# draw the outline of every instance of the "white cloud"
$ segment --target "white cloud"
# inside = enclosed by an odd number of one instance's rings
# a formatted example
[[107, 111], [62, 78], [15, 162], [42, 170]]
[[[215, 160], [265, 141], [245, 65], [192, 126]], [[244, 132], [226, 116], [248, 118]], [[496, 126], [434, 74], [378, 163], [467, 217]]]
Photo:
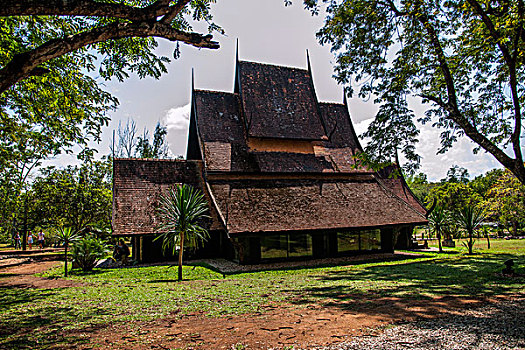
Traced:
[[[440, 146], [440, 130], [428, 124], [424, 125], [417, 124], [421, 132], [419, 136], [420, 141], [416, 146], [416, 150], [422, 157], [420, 171], [426, 173], [430, 181], [437, 181], [445, 177], [449, 168], [455, 165], [466, 168], [469, 172], [472, 180], [476, 176], [484, 173], [491, 169], [503, 167], [492, 156], [482, 151], [477, 154], [473, 154], [474, 143], [466, 137], [459, 138], [458, 142], [454, 144], [452, 148], [444, 154], [436, 154]], [[354, 127], [358, 136], [365, 132], [374, 118], [370, 118], [354, 123]], [[360, 140], [363, 147], [367, 145], [368, 140]], [[404, 157], [400, 155], [401, 164], [405, 161]]]
[[187, 130], [189, 126], [190, 110], [190, 103], [186, 104], [186, 105], [169, 109], [166, 113], [164, 120], [165, 124], [169, 130]]
[[362, 120], [358, 122], [354, 122], [353, 125], [356, 133], [360, 140], [361, 144], [365, 145], [368, 141], [368, 139], [361, 139], [360, 137], [368, 128], [374, 119], [373, 118], [369, 118], [369, 119]]

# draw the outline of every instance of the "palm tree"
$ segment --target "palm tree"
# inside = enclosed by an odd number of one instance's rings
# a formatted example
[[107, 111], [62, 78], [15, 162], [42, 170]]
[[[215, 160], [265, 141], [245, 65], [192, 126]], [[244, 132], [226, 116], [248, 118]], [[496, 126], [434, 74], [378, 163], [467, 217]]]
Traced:
[[434, 208], [434, 209], [431, 213], [428, 218], [431, 231], [435, 233], [437, 237], [438, 241], [439, 252], [443, 252], [441, 238], [442, 240], [442, 235], [444, 228], [450, 224], [450, 217], [448, 212], [439, 206]]
[[60, 242], [62, 242], [64, 245], [65, 250], [64, 251], [65, 273], [65, 277], [69, 276], [68, 275], [67, 264], [67, 260], [68, 246], [69, 244], [74, 242], [80, 238], [78, 232], [74, 231], [71, 227], [61, 227], [55, 230], [56, 235]]
[[482, 232], [483, 236], [487, 239], [487, 249], [490, 249], [490, 242], [489, 231], [487, 227], [488, 226], [483, 226], [482, 228]]
[[473, 237], [474, 233], [480, 226], [486, 217], [483, 209], [472, 205], [467, 205], [455, 213], [454, 218], [457, 224], [461, 227], [467, 231], [469, 239], [466, 245], [469, 251], [469, 254], [473, 254], [473, 248], [474, 242]]
[[168, 251], [171, 249], [172, 254], [175, 255], [177, 249], [179, 250], [178, 263], [178, 281], [182, 280], [182, 270], [183, 252], [186, 245], [195, 249], [201, 244], [209, 238], [208, 231], [199, 225], [199, 221], [208, 217], [206, 214], [208, 207], [207, 203], [202, 193], [198, 190], [188, 185], [184, 184], [182, 186], [178, 185], [171, 187], [166, 194], [161, 195], [157, 212], [157, 217], [160, 224], [155, 228], [160, 234], [155, 240], [161, 239], [163, 251]]

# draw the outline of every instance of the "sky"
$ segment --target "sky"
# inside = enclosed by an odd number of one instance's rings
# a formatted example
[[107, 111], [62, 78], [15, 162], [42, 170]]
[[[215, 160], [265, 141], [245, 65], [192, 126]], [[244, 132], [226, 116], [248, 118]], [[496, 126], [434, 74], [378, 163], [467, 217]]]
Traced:
[[[333, 66], [334, 58], [328, 46], [320, 46], [314, 34], [322, 27], [324, 16], [313, 16], [304, 9], [300, 0], [293, 1], [293, 5], [285, 7], [283, 0], [219, 0], [211, 7], [215, 22], [225, 30], [225, 35], [214, 33], [214, 40], [219, 41], [221, 47], [217, 50], [199, 49], [181, 44], [181, 57], [168, 65], [168, 72], [158, 80], [147, 78], [141, 80], [134, 76], [123, 82], [104, 82], [105, 88], [120, 99], [120, 107], [111, 114], [112, 121], [102, 134], [103, 141], [95, 146], [101, 155], [108, 154], [112, 138], [112, 131], [118, 127], [119, 121], [125, 124], [128, 118], [135, 119], [139, 133], [146, 127], [151, 133], [158, 121], [167, 126], [169, 147], [172, 155], [185, 154], [187, 138], [192, 68], [195, 73], [195, 88], [233, 92], [236, 40], [239, 39], [239, 58], [243, 60], [295, 67], [306, 68], [306, 50], [309, 50], [314, 82], [319, 101], [328, 102], [342, 102], [342, 88], [333, 78]], [[439, 131], [427, 125], [422, 128], [417, 150], [422, 157], [420, 170], [428, 175], [429, 180], [436, 181], [445, 177], [448, 169], [454, 165], [466, 168], [472, 177], [499, 166], [492, 156], [482, 153], [472, 154], [473, 143], [463, 138], [449, 151], [443, 155], [435, 155], [439, 145]], [[349, 99], [350, 114], [358, 134], [363, 133], [377, 111], [377, 107], [372, 100], [364, 101], [356, 97]], [[173, 58], [174, 43], [161, 39], [157, 53]], [[75, 162], [71, 156], [62, 156], [50, 162], [61, 165]], [[411, 105], [420, 116], [424, 109], [417, 101]], [[204, 32], [207, 26], [195, 25], [195, 31]]]

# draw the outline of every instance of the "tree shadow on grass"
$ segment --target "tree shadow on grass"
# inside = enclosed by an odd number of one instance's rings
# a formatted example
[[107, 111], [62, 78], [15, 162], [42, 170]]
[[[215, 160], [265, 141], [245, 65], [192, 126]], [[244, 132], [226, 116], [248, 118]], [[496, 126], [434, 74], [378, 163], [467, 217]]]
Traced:
[[95, 316], [107, 315], [111, 314], [110, 310], [93, 306], [88, 309], [79, 310], [71, 306], [62, 306], [51, 298], [58, 293], [56, 289], [37, 289], [0, 288], [0, 304], [2, 308], [0, 312], [0, 349], [40, 349], [54, 347], [61, 344], [80, 344], [85, 340], [77, 336], [71, 336], [64, 330], [64, 326], [89, 324]]
[[[303, 260], [303, 257], [296, 260], [286, 260], [270, 262], [252, 265], [240, 265], [240, 269], [232, 271], [224, 271], [217, 267], [212, 266], [206, 263], [199, 262], [190, 264], [194, 266], [201, 266], [222, 274], [223, 277], [264, 272], [279, 272], [324, 269], [333, 267], [350, 266], [357, 266], [376, 263], [397, 262], [409, 262], [416, 259], [427, 258], [429, 259], [435, 257], [435, 252], [431, 255], [426, 254], [410, 255], [405, 252], [396, 252], [395, 254], [385, 253], [381, 256], [375, 257], [370, 257], [366, 254], [352, 255], [335, 258], [324, 258]], [[355, 261], [353, 258], [357, 258]]]
[[90, 271], [83, 271], [80, 269], [74, 269], [70, 271], [70, 274], [74, 276], [86, 276], [101, 275], [106, 274], [111, 272], [111, 270], [109, 269], [94, 269]]
[[50, 290], [40, 290], [36, 294], [34, 290], [13, 288], [14, 287], [0, 287], [0, 305], [4, 308], [11, 307], [20, 304], [26, 303], [30, 301], [37, 302], [57, 293]]
[[[525, 257], [519, 257], [508, 255], [486, 255], [442, 262], [433, 261], [414, 264], [389, 265], [365, 267], [358, 270], [354, 269], [326, 271], [315, 278], [310, 287], [303, 288], [299, 291], [290, 290], [287, 292], [297, 296], [291, 299], [297, 304], [319, 303], [344, 310], [358, 310], [366, 313], [380, 315], [386, 312], [403, 314], [410, 305], [420, 305], [425, 308], [425, 301], [444, 298], [444, 307], [446, 307], [447, 297], [454, 296], [456, 306], [461, 307], [459, 299], [475, 299], [515, 292], [521, 288], [525, 282], [525, 278], [508, 278], [500, 274], [504, 261], [510, 258], [517, 260], [521, 259], [521, 264], [525, 263]], [[437, 304], [436, 312], [442, 305]]]

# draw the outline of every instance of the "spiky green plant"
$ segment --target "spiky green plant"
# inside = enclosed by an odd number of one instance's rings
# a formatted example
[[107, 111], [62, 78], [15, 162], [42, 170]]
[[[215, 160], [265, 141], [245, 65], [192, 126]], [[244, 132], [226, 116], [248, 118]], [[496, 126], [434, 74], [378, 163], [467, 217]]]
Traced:
[[469, 254], [473, 254], [474, 238], [473, 240], [474, 233], [481, 225], [484, 220], [485, 220], [486, 216], [483, 209], [472, 205], [468, 205], [455, 212], [454, 217], [455, 222], [462, 228], [467, 231], [469, 240], [467, 241], [466, 246], [468, 248]]
[[449, 212], [445, 210], [442, 207], [436, 206], [428, 218], [429, 222], [430, 230], [436, 234], [438, 241], [439, 252], [443, 252], [441, 238], [442, 240], [442, 234], [444, 230], [450, 223], [450, 216]]
[[207, 230], [200, 225], [200, 221], [207, 216], [208, 205], [202, 193], [199, 190], [185, 184], [171, 187], [165, 194], [161, 195], [156, 213], [159, 223], [156, 229], [159, 234], [154, 240], [162, 240], [162, 247], [165, 252], [170, 250], [174, 256], [178, 248], [179, 253], [178, 258], [178, 281], [182, 280], [182, 271], [183, 253], [186, 245], [195, 249], [210, 237]]
[[79, 233], [75, 231], [70, 227], [59, 227], [54, 230], [55, 235], [60, 242], [64, 244], [64, 259], [65, 277], [69, 276], [68, 275], [67, 263], [68, 249], [69, 244], [76, 242], [80, 238]]
[[84, 272], [91, 271], [99, 260], [103, 258], [107, 257], [110, 251], [106, 245], [103, 241], [93, 236], [86, 236], [79, 240], [73, 245], [72, 252], [73, 259]]

